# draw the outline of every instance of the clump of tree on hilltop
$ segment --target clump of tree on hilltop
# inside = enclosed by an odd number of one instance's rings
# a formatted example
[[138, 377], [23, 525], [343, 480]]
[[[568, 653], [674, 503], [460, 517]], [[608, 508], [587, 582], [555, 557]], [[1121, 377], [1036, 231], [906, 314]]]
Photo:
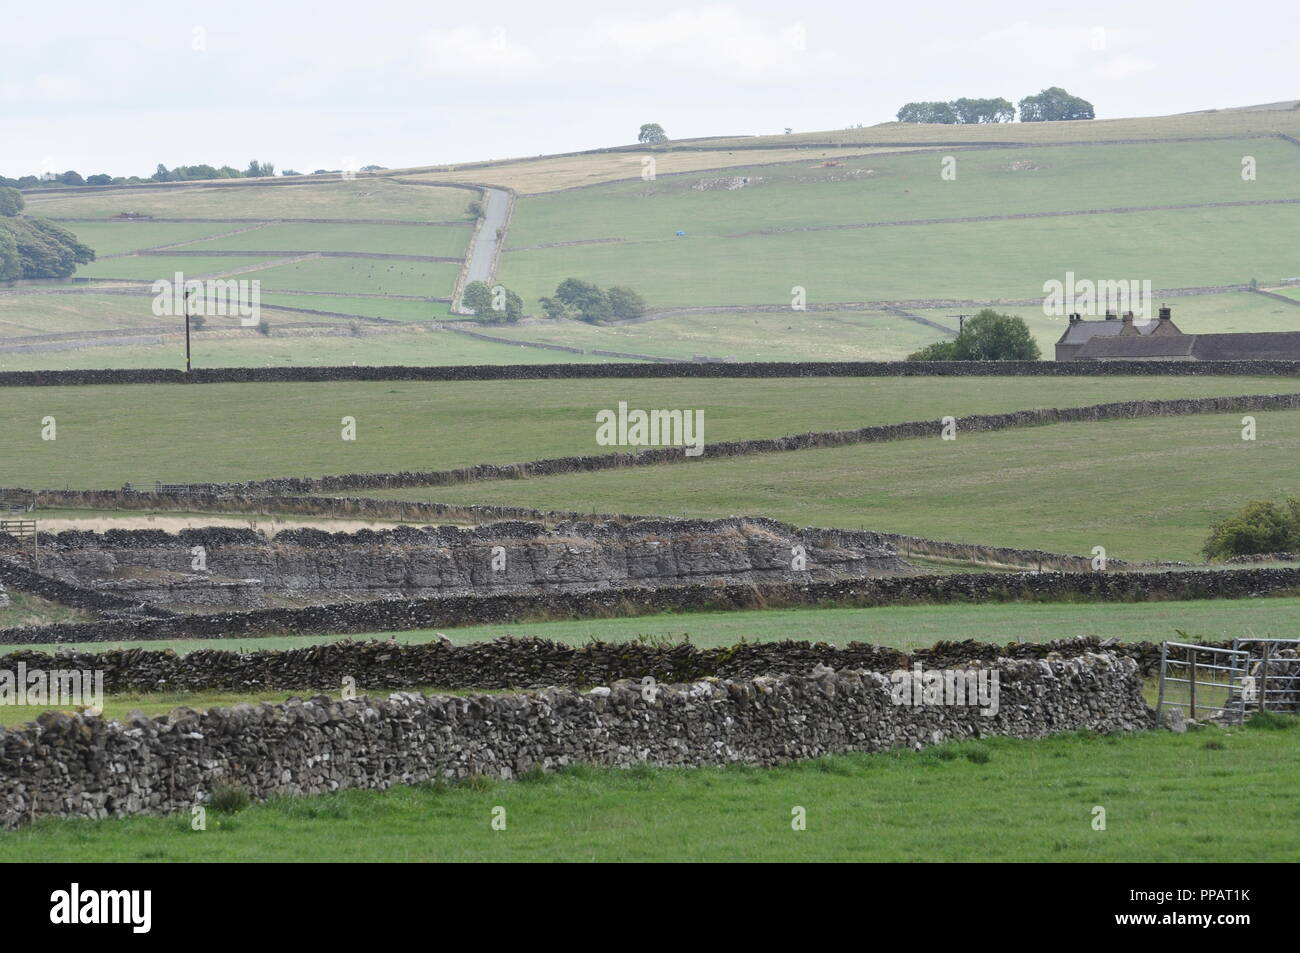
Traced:
[[1280, 504], [1266, 501], [1253, 501], [1231, 516], [1212, 524], [1211, 533], [1202, 549], [1203, 556], [1211, 560], [1222, 559], [1234, 556], [1279, 553], [1294, 553], [1300, 551], [1300, 499], [1292, 497]]
[[52, 222], [41, 219], [18, 217], [26, 205], [22, 195], [16, 188], [0, 187], [0, 281], [37, 278], [64, 278], [72, 275], [78, 265], [94, 261], [94, 250], [77, 240], [73, 233]]
[[625, 287], [614, 287], [604, 290], [592, 283], [569, 277], [558, 285], [554, 296], [540, 298], [540, 304], [548, 317], [558, 319], [562, 318], [597, 323], [613, 320], [623, 320], [639, 317], [645, 313], [646, 307], [644, 300], [634, 291]]
[[[905, 104], [897, 113], [897, 121], [910, 123], [954, 124], [1006, 123], [1014, 121], [1017, 109], [1008, 100], [1000, 98], [986, 99], [963, 98], [947, 102], [914, 102]], [[1018, 103], [1020, 121], [1027, 122], [1090, 120], [1095, 118], [1094, 107], [1090, 102], [1070, 94], [1060, 87], [1052, 87], [1022, 99]]]
[[[14, 179], [0, 177], [0, 186], [27, 189], [67, 187], [147, 184], [153, 182], [173, 182], [216, 179], [271, 177], [275, 175], [275, 164], [252, 160], [247, 168], [242, 171], [228, 165], [217, 167], [207, 164], [180, 166], [169, 169], [164, 164], [158, 164], [154, 174], [146, 178], [135, 176], [112, 176], [101, 173], [84, 177], [74, 170], [37, 176], [29, 175]], [[367, 172], [384, 171], [384, 167], [377, 165], [365, 165], [359, 171]], [[297, 176], [303, 174], [290, 168], [280, 172], [281, 176]], [[316, 169], [313, 174], [341, 173], [345, 170]]]
[[1039, 360], [1042, 354], [1022, 318], [996, 312], [992, 309], [984, 309], [964, 323], [963, 329], [955, 339], [936, 342], [908, 356], [907, 361], [946, 361]]

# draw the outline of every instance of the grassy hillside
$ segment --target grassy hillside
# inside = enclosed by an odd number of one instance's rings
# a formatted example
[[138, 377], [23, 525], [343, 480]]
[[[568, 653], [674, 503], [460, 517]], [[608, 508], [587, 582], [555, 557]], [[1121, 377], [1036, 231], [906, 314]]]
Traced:
[[1300, 414], [1277, 412], [1256, 415], [1259, 429], [1256, 442], [1242, 441], [1240, 415], [1134, 419], [960, 435], [955, 441], [924, 439], [664, 466], [435, 488], [379, 491], [375, 495], [449, 502], [506, 503], [544, 508], [717, 517], [735, 513], [758, 513], [802, 525], [860, 527], [956, 540], [1086, 554], [1100, 544], [1112, 558], [1195, 560], [1212, 522], [1252, 499], [1273, 499], [1300, 494], [1300, 480], [1293, 462], [1300, 449]]
[[287, 185], [205, 186], [88, 190], [78, 193], [43, 194], [38, 191], [27, 195], [27, 214], [52, 218], [105, 218], [128, 212], [159, 217], [200, 217], [269, 219], [290, 218], [372, 219], [438, 221], [467, 221], [466, 204], [478, 195], [465, 189], [404, 185], [385, 179], [360, 178], [350, 181]]
[[[0, 486], [115, 487], [128, 480], [205, 481], [351, 472], [447, 468], [485, 462], [508, 463], [561, 455], [610, 452], [595, 444], [595, 413], [625, 400], [631, 407], [704, 409], [707, 442], [981, 413], [1137, 398], [1280, 392], [1285, 380], [1217, 378], [896, 378], [864, 379], [499, 381], [454, 383], [366, 382], [4, 388], [0, 405], [0, 443], [13, 451], [0, 457]], [[538, 479], [438, 489], [433, 495], [509, 502], [546, 498], [559, 509], [586, 508], [596, 502], [624, 512], [679, 512], [683, 509], [797, 515], [798, 521], [882, 525], [874, 508], [858, 512], [864, 480], [881, 479], [880, 490], [905, 480], [903, 467], [932, 461], [941, 469], [999, 437], [1031, 458], [1033, 448], [1066, 432], [1088, 449], [1093, 431], [1051, 427], [1009, 434], [965, 437], [936, 451], [938, 441], [918, 441], [599, 474], [612, 482], [590, 497], [587, 486]], [[1156, 429], [1156, 448], [1183, 432], [1178, 428], [1219, 427], [1214, 418], [1133, 422]], [[798, 474], [817, 481], [845, 479], [838, 490], [807, 501]], [[676, 502], [675, 485], [692, 485], [715, 467], [722, 480]], [[993, 480], [1004, 462], [996, 452], [970, 464]], [[358, 440], [341, 441], [338, 422], [344, 414], [358, 418]], [[58, 421], [58, 440], [41, 440], [39, 421], [48, 414]], [[1272, 432], [1262, 426], [1258, 450], [1264, 453]], [[899, 512], [888, 521], [919, 533]], [[932, 512], [927, 527], [943, 523], [945, 512]], [[843, 452], [848, 473], [833, 464]], [[874, 462], [895, 459], [898, 471]], [[820, 477], [805, 471], [831, 465]], [[1043, 474], [1066, 462], [1053, 459]], [[1071, 481], [1057, 473], [1062, 490]]]

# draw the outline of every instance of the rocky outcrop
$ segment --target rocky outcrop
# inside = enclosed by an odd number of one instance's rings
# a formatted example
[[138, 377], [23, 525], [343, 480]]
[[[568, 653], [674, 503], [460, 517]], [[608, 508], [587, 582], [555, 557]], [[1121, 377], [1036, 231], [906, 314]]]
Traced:
[[42, 573], [61, 581], [171, 608], [291, 606], [352, 600], [423, 598], [445, 595], [578, 592], [635, 586], [728, 585], [794, 581], [820, 582], [903, 571], [892, 545], [877, 534], [797, 529], [774, 521], [735, 518], [723, 520], [644, 520], [627, 523], [569, 521], [550, 528], [532, 522], [502, 522], [471, 529], [452, 527], [400, 527], [393, 530], [335, 534], [313, 529], [285, 530], [269, 538], [254, 530], [206, 528], [172, 534], [154, 530], [69, 531], [42, 538]]
[[406, 694], [338, 701], [325, 697], [197, 712], [183, 708], [153, 719], [139, 714], [121, 723], [86, 714], [45, 713], [33, 724], [0, 729], [0, 826], [14, 828], [44, 817], [101, 817], [188, 812], [223, 786], [237, 786], [255, 800], [484, 775], [507, 779], [577, 763], [624, 766], [774, 765], [846, 752], [922, 747], [951, 739], [996, 736], [1035, 738], [1066, 731], [1120, 732], [1150, 728], [1153, 721], [1134, 662], [1113, 655], [1097, 654], [1070, 659], [998, 662], [996, 710], [965, 704], [897, 704], [890, 673], [824, 668], [796, 675], [649, 687], [637, 682], [621, 682], [584, 692], [559, 687], [526, 694], [459, 696]]

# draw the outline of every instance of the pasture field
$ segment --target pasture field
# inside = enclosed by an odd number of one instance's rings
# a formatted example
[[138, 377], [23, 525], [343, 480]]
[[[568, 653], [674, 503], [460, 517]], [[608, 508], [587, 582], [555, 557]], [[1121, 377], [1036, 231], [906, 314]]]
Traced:
[[[767, 149], [698, 149], [675, 147], [628, 147], [621, 150], [565, 156], [537, 156], [411, 170], [396, 176], [402, 180], [431, 183], [452, 182], [489, 185], [513, 189], [522, 194], [543, 193], [580, 188], [628, 179], [642, 180], [644, 157], [653, 156], [657, 176], [747, 166], [757, 163], [777, 163], [834, 159], [842, 155], [838, 148], [788, 147], [777, 143]], [[895, 152], [896, 148], [853, 148], [853, 156]]]
[[[568, 321], [559, 321], [493, 329], [490, 334], [519, 340], [687, 359], [700, 355], [735, 358], [741, 361], [821, 361], [900, 360], [919, 349], [948, 335], [896, 314], [881, 312], [786, 312], [733, 312], [673, 315], [644, 322], [604, 326]], [[945, 314], [929, 319], [944, 325], [957, 323]]]
[[[57, 294], [26, 293], [22, 294], [0, 294], [0, 344], [4, 344], [4, 338], [67, 332], [90, 332], [107, 329], [153, 328], [176, 320], [168, 318], [160, 318], [152, 313], [152, 296], [145, 288], [144, 293], [120, 294], [113, 293]], [[0, 352], [0, 366], [6, 366], [9, 360], [19, 355]], [[213, 318], [215, 324], [227, 319]]]
[[[1202, 600], [1125, 603], [1058, 602], [900, 605], [863, 608], [768, 608], [760, 610], [673, 613], [594, 619], [576, 619], [477, 625], [352, 635], [280, 636], [162, 640], [130, 644], [153, 650], [170, 649], [180, 653], [213, 649], [244, 651], [287, 649], [336, 642], [343, 638], [394, 640], [405, 644], [432, 641], [440, 631], [458, 645], [509, 637], [545, 639], [570, 645], [643, 640], [691, 643], [701, 648], [728, 646], [741, 642], [813, 641], [839, 645], [860, 641], [909, 651], [933, 645], [940, 640], [972, 640], [991, 643], [1038, 642], [1083, 636], [1139, 641], [1180, 640], [1179, 629], [1195, 640], [1214, 641], [1246, 636], [1293, 638], [1300, 597], [1276, 596], [1250, 601], [1251, 615], [1244, 617], [1242, 600]], [[126, 643], [83, 643], [75, 648], [90, 652], [128, 647]], [[0, 645], [0, 654], [24, 648], [54, 652], [58, 645]]]
[[[262, 295], [263, 305], [281, 305], [289, 307], [335, 312], [366, 317], [374, 317], [411, 322], [463, 320], [457, 316], [449, 315], [449, 303], [434, 301], [416, 301], [387, 297], [350, 297], [337, 294], [288, 294], [267, 292]], [[316, 320], [314, 316], [302, 315], [303, 320]]]
[[241, 226], [220, 223], [110, 222], [78, 222], [59, 223], [77, 236], [78, 240], [92, 248], [99, 257], [131, 252], [184, 242], [191, 242], [228, 232]]
[[284, 223], [270, 225], [204, 241], [187, 248], [196, 251], [274, 250], [278, 249], [418, 255], [438, 257], [464, 257], [472, 229], [461, 227], [452, 227], [397, 225], [344, 225]]
[[77, 277], [94, 279], [107, 278], [132, 279], [147, 283], [161, 279], [172, 280], [177, 271], [189, 278], [231, 275], [258, 267], [259, 263], [273, 261], [279, 256], [269, 255], [262, 259], [246, 256], [225, 256], [214, 254], [201, 256], [169, 256], [165, 255], [133, 256], [100, 260], [78, 267]]
[[[416, 262], [397, 260], [375, 260], [355, 258], [315, 258], [292, 263], [271, 265], [244, 273], [239, 277], [260, 280], [264, 290], [333, 292], [345, 295], [353, 293], [439, 297], [450, 297], [460, 269], [459, 264], [439, 262]], [[243, 267], [251, 264], [250, 259], [244, 258]], [[327, 307], [329, 299], [322, 299], [322, 307]]]
[[1299, 494], [1300, 415], [1288, 412], [1257, 413], [1258, 440], [1242, 441], [1241, 415], [1213, 415], [1062, 424], [996, 432], [959, 434], [954, 442], [931, 438], [666, 465], [440, 487], [374, 491], [366, 495], [456, 503], [509, 504], [549, 509], [707, 517], [753, 512], [799, 525], [857, 527], [951, 540], [1081, 554], [1103, 545], [1110, 559], [1195, 561], [1212, 524], [1254, 499], [1278, 499]]
[[[683, 228], [692, 236], [716, 238], [754, 231], [972, 216], [1054, 212], [1300, 197], [1300, 147], [1278, 140], [1193, 142], [1189, 143], [982, 150], [955, 153], [955, 178], [943, 179], [939, 152], [807, 160], [784, 166], [737, 167], [721, 175], [660, 176], [653, 182], [618, 183], [580, 191], [522, 197], [517, 204], [507, 247], [615, 236], [630, 241], [654, 241]], [[1263, 171], [1255, 181], [1241, 180], [1241, 156], [1252, 153]], [[716, 178], [748, 177], [751, 183], [740, 189], [700, 188]], [[1090, 228], [1086, 218], [1055, 221], [1063, 234]]]
[[[703, 408], [706, 441], [713, 442], [974, 414], [1134, 399], [1286, 392], [1292, 382], [1276, 378], [1186, 377], [1136, 378], [915, 378], [856, 379], [668, 379], [453, 382], [346, 382], [5, 388], [0, 406], [0, 443], [11, 450], [0, 458], [0, 486], [111, 488], [130, 481], [194, 482], [454, 467], [610, 451], [595, 444], [596, 413], [626, 400], [631, 408]], [[950, 506], [928, 506], [923, 491], [906, 491], [909, 480], [932, 479], [961, 461], [948, 480], [1001, 487], [1000, 442], [989, 455], [988, 440], [1003, 439], [1022, 467], [1032, 467], [1037, 448], [1048, 454], [1032, 478], [1044, 495], [1077, 493], [1078, 480], [1067, 475], [1071, 456], [1093, 460], [1094, 478], [1104, 479], [1102, 462], [1088, 448], [1127, 427], [1148, 427], [1146, 451], [1176, 467], [1190, 450], [1179, 446], [1180, 435], [1204, 433], [1215, 451], [1231, 436], [1240, 446], [1239, 427], [1210, 416], [1047, 427], [995, 435], [964, 435], [954, 443], [917, 439], [828, 451], [808, 451], [587, 475], [610, 483], [585, 484], [582, 477], [488, 483], [410, 491], [414, 495], [527, 504], [541, 497], [563, 509], [585, 509], [603, 499], [619, 512], [676, 513], [726, 507], [723, 513], [766, 514], [822, 526], [813, 514], [838, 517], [829, 524], [921, 532], [902, 517], [870, 506], [857, 515], [865, 480], [899, 488], [896, 504], [934, 509], [929, 528], [951, 518]], [[1274, 441], [1293, 433], [1287, 414], [1261, 415], [1260, 441], [1245, 448], [1261, 461], [1275, 461]], [[671, 486], [686, 487], [705, 474], [703, 467], [723, 481], [672, 503]], [[845, 487], [808, 502], [801, 480], [831, 484], [843, 477]], [[340, 440], [339, 420], [345, 415], [357, 418], [357, 441]], [[59, 422], [57, 440], [41, 440], [40, 420], [50, 414]], [[907, 477], [891, 475], [890, 466], [908, 467]]]
[[156, 188], [88, 189], [83, 193], [27, 194], [27, 215], [52, 218], [106, 218], [129, 212], [163, 218], [246, 218], [260, 221], [287, 218], [374, 219], [405, 221], [469, 221], [466, 205], [477, 196], [474, 190], [399, 184], [384, 178], [359, 178], [349, 181], [284, 185], [188, 185]]
[[[341, 366], [350, 364], [375, 365], [493, 365], [557, 363], [605, 363], [609, 358], [542, 350], [477, 340], [448, 331], [415, 326], [367, 331], [359, 335], [329, 335], [281, 328], [285, 324], [308, 320], [348, 326], [348, 318], [333, 318], [278, 311], [264, 305], [263, 316], [271, 327], [269, 337], [250, 331], [196, 334], [192, 340], [193, 367]], [[169, 335], [160, 345], [118, 346], [32, 352], [0, 353], [0, 371], [71, 369], [183, 368], [185, 359], [183, 330]]]
[[[0, 833], [0, 860], [193, 862], [440, 861], [1022, 861], [1079, 862], [1300, 860], [1300, 827], [1293, 793], [1300, 777], [1294, 719], [1275, 717], [1262, 727], [1106, 736], [1070, 734], [1029, 741], [1002, 738], [950, 743], [916, 751], [844, 755], [773, 768], [615, 769], [576, 766], [517, 782], [425, 785], [273, 801], [228, 814], [210, 810], [207, 831], [193, 832], [189, 815], [97, 821], [39, 821], [28, 828]], [[1100, 803], [1107, 809], [1107, 830], [1092, 830], [1092, 808]], [[792, 805], [807, 809], [807, 830], [791, 830]], [[496, 805], [507, 810], [508, 829], [494, 832], [490, 824]]]
[[805, 288], [808, 303], [941, 299], [982, 300], [1041, 298], [1047, 279], [1129, 277], [1150, 280], [1154, 289], [1247, 283], [1253, 277], [1264, 283], [1291, 276], [1298, 268], [1288, 238], [1300, 225], [1300, 204], [1167, 210], [1156, 212], [844, 230], [756, 234], [734, 238], [666, 233], [656, 240], [542, 248], [504, 253], [499, 278], [530, 301], [552, 292], [567, 277], [579, 277], [604, 286], [625, 285], [638, 290], [652, 307], [790, 304], [794, 286]]

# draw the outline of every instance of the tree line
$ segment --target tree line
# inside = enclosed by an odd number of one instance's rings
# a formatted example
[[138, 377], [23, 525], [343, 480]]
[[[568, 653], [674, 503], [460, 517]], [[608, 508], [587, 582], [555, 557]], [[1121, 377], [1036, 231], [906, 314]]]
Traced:
[[[905, 104], [897, 113], [897, 121], [912, 123], [954, 124], [1006, 123], [1015, 120], [1017, 108], [1004, 98], [979, 99], [963, 98], [947, 102], [913, 102]], [[1035, 95], [1027, 96], [1018, 102], [1020, 122], [1087, 120], [1095, 119], [1095, 110], [1090, 102], [1070, 94], [1061, 87], [1051, 87]]]
[[[169, 169], [161, 163], [157, 165], [154, 174], [146, 178], [137, 176], [113, 176], [103, 173], [83, 176], [73, 169], [60, 173], [48, 173], [42, 176], [28, 175], [13, 179], [0, 176], [0, 186], [22, 189], [36, 189], [45, 187], [127, 185], [147, 184], [153, 182], [171, 182], [218, 179], [271, 177], [276, 175], [275, 164], [254, 159], [243, 171], [228, 165], [218, 167], [207, 164], [183, 165]], [[359, 171], [365, 172], [384, 171], [385, 167], [377, 165], [365, 165]], [[316, 169], [313, 174], [341, 173], [345, 170]], [[304, 174], [291, 169], [281, 171], [280, 176], [295, 176]]]

